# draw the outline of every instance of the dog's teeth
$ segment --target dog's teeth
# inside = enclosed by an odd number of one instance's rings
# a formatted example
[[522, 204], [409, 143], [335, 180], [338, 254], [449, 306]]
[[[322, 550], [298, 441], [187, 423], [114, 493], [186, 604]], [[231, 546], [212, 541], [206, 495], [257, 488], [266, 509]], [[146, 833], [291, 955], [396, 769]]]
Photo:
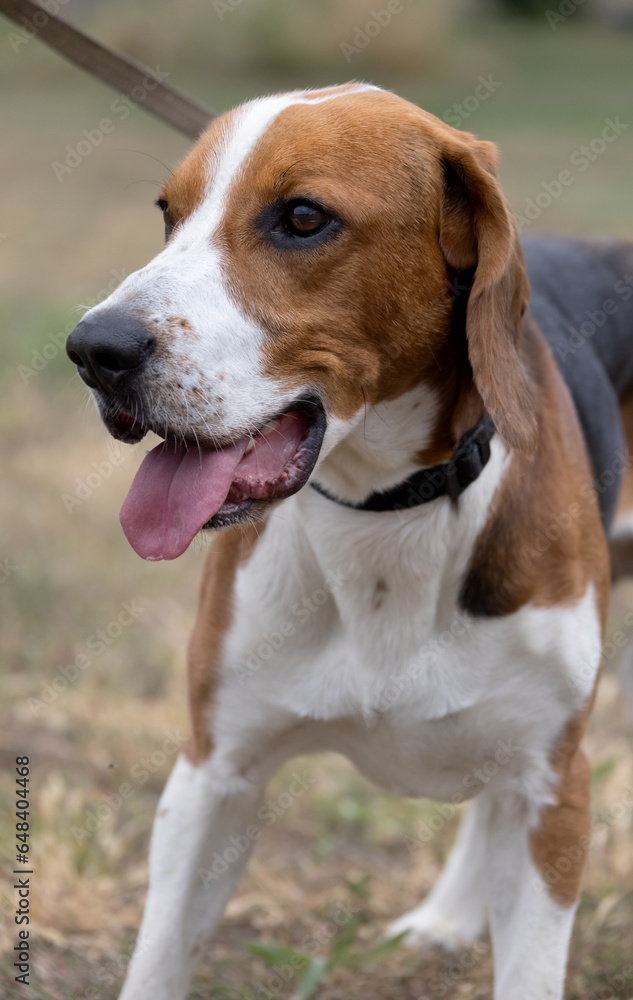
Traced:
[[269, 434], [274, 431], [280, 422], [280, 418], [273, 418], [260, 428], [260, 433], [265, 436]]
[[252, 437], [244, 452], [244, 454], [248, 454], [254, 448], [255, 444], [255, 442], [253, 438]]

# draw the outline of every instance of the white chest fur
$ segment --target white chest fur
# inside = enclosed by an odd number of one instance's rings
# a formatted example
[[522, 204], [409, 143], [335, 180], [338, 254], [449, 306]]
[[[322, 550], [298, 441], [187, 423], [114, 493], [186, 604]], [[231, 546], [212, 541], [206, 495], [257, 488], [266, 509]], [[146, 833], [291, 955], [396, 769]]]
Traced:
[[481, 790], [483, 779], [472, 775], [484, 768], [534, 801], [544, 801], [552, 778], [548, 755], [562, 727], [588, 696], [599, 660], [600, 631], [592, 586], [578, 605], [562, 609], [528, 607], [500, 619], [473, 619], [458, 608], [459, 587], [475, 541], [507, 463], [502, 443], [495, 439], [488, 467], [462, 498], [458, 514], [445, 500], [399, 514], [362, 513], [339, 506], [308, 488], [283, 506], [270, 522], [247, 567], [238, 574], [235, 621], [225, 644], [220, 691], [222, 726], [214, 729], [215, 744], [230, 756], [239, 743], [240, 769], [258, 763], [263, 747], [280, 739], [287, 754], [324, 748], [344, 752], [372, 780], [399, 793], [444, 799], [469, 797]]

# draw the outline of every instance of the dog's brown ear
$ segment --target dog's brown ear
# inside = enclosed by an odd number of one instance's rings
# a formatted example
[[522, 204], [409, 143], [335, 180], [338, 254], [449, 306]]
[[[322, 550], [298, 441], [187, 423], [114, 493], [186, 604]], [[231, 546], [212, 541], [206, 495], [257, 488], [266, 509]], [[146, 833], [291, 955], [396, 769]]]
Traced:
[[496, 150], [493, 144], [465, 137], [445, 139], [442, 162], [444, 178], [440, 224], [440, 247], [450, 268], [457, 272], [475, 268], [466, 314], [466, 332], [469, 356], [476, 387], [499, 433], [509, 445], [529, 457], [533, 457], [537, 439], [537, 424], [531, 388], [519, 354], [523, 318], [529, 299], [529, 286], [525, 264], [514, 221], [495, 173]]

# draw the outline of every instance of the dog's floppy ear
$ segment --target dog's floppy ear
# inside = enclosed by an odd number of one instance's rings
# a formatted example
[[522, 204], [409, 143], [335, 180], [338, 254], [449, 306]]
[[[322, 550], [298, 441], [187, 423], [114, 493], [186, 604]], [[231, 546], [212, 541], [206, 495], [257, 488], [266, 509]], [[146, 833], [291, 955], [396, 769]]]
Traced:
[[519, 353], [523, 317], [529, 300], [529, 283], [515, 224], [495, 173], [496, 150], [494, 145], [465, 136], [444, 138], [442, 162], [444, 177], [440, 223], [440, 247], [450, 268], [457, 272], [475, 268], [466, 314], [466, 332], [469, 357], [476, 387], [499, 433], [509, 445], [529, 457], [533, 457], [537, 439], [537, 424], [531, 390]]

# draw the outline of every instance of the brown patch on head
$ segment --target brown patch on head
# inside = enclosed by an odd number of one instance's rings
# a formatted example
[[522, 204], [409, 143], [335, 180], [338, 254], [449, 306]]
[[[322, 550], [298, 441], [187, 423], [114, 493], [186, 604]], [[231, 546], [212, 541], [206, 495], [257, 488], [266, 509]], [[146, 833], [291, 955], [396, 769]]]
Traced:
[[526, 346], [531, 370], [539, 383], [538, 400], [539, 446], [533, 462], [516, 453], [493, 500], [488, 520], [477, 541], [460, 593], [461, 606], [473, 615], [496, 616], [511, 614], [530, 601], [539, 607], [570, 604], [581, 599], [591, 581], [596, 585], [599, 613], [604, 627], [609, 589], [608, 554], [587, 454], [572, 400], [544, 338], [535, 326], [526, 328]]
[[555, 791], [556, 803], [542, 810], [539, 826], [530, 833], [530, 847], [533, 860], [545, 882], [552, 898], [562, 906], [571, 906], [578, 900], [582, 871], [590, 839], [591, 818], [590, 809], [590, 767], [580, 744], [589, 718], [595, 695], [595, 690], [583, 710], [567, 724], [555, 752], [552, 762], [559, 776]]
[[[508, 443], [529, 453], [534, 444], [534, 422], [531, 398], [519, 356], [521, 323], [529, 289], [515, 227], [494, 173], [494, 148], [450, 127], [407, 102], [383, 91], [344, 92], [324, 103], [291, 105], [277, 116], [260, 137], [231, 190], [220, 234], [226, 257], [226, 277], [241, 306], [268, 332], [265, 360], [267, 373], [290, 388], [312, 386], [323, 394], [332, 413], [346, 419], [364, 405], [396, 398], [421, 382], [436, 390], [440, 398], [439, 437], [423, 460], [437, 461], [449, 454], [456, 440], [488, 409]], [[289, 248], [270, 238], [275, 211], [293, 199], [311, 200], [329, 211], [337, 224], [330, 238]]]
[[[260, 138], [231, 193], [222, 226], [222, 240], [227, 252], [227, 277], [243, 308], [269, 332], [265, 361], [268, 374], [293, 388], [313, 384], [324, 396], [336, 416], [349, 417], [365, 403], [398, 396], [437, 368], [451, 308], [446, 292], [446, 268], [438, 251], [434, 260], [423, 258], [429, 232], [436, 228], [433, 204], [433, 156], [420, 139], [421, 122], [418, 109], [386, 93], [352, 93], [318, 104], [294, 104], [279, 114]], [[282, 249], [271, 241], [261, 214], [275, 206], [300, 197], [314, 200], [344, 222], [337, 236], [312, 249]]]
[[233, 528], [225, 529], [214, 538], [206, 563], [201, 586], [197, 616], [188, 651], [188, 689], [192, 734], [183, 751], [195, 765], [207, 758], [212, 750], [209, 713], [216, 684], [217, 670], [222, 653], [224, 638], [232, 623], [233, 611], [234, 584], [237, 568], [246, 563], [265, 525], [238, 525]]

